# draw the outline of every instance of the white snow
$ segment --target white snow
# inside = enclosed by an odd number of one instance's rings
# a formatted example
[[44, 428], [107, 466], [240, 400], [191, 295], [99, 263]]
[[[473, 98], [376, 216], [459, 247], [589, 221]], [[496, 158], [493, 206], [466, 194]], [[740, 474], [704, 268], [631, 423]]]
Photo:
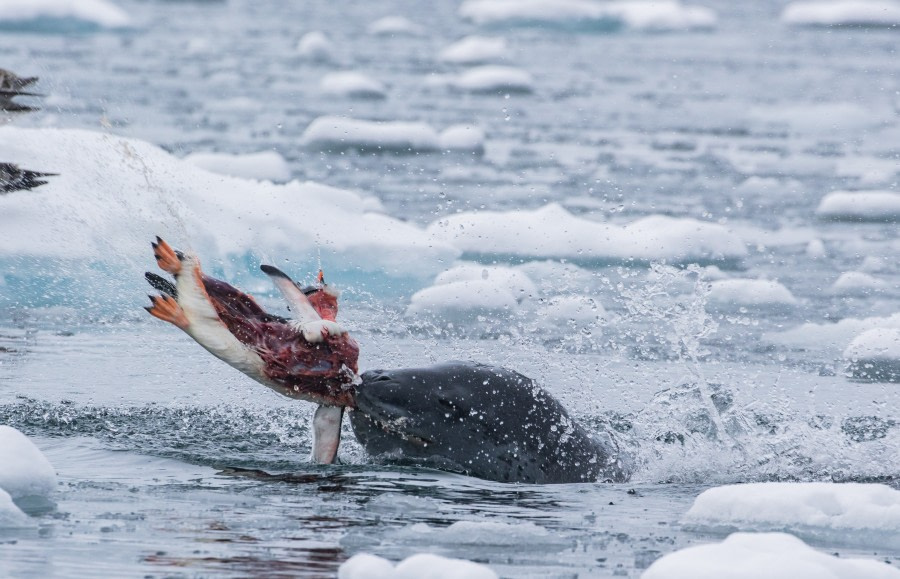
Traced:
[[717, 19], [714, 11], [704, 7], [683, 5], [675, 0], [648, 1], [636, 0], [613, 2], [604, 2], [593, 0], [466, 0], [459, 9], [459, 15], [480, 25], [491, 24], [541, 24], [574, 25], [588, 23], [619, 25], [638, 30], [660, 30], [701, 29], [714, 27]]
[[850, 221], [885, 221], [900, 220], [900, 194], [888, 191], [860, 191], [856, 192], [844, 191], [837, 191], [827, 194], [821, 201], [816, 211], [817, 216], [823, 219]]
[[412, 296], [406, 312], [407, 316], [435, 315], [447, 319], [457, 318], [466, 319], [476, 315], [499, 314], [515, 310], [518, 305], [516, 297], [507, 289], [502, 281], [477, 279], [456, 281], [432, 286], [419, 291]]
[[184, 160], [198, 167], [217, 174], [256, 180], [260, 181], [265, 180], [276, 182], [288, 181], [291, 177], [291, 170], [285, 159], [278, 153], [274, 151], [263, 151], [258, 153], [244, 154], [206, 153], [193, 153], [186, 156]]
[[472, 35], [464, 38], [444, 48], [439, 54], [438, 59], [444, 62], [454, 64], [468, 65], [499, 61], [506, 59], [509, 55], [506, 39], [501, 37], [491, 37]]
[[324, 32], [318, 31], [312, 31], [305, 34], [298, 43], [297, 47], [297, 51], [299, 55], [308, 60], [316, 62], [328, 62], [334, 59], [334, 45]]
[[[55, 471], [48, 460], [29, 438], [13, 427], [0, 424], [0, 488], [14, 499], [34, 496], [47, 497], [53, 492], [57, 484]], [[0, 513], [3, 509], [1, 496], [0, 498]]]
[[382, 83], [363, 73], [352, 71], [343, 71], [326, 74], [319, 83], [323, 92], [334, 95], [353, 98], [380, 99], [386, 97], [386, 88]]
[[612, 260], [669, 260], [673, 261], [727, 259], [740, 258], [747, 254], [743, 241], [721, 225], [692, 219], [652, 215], [623, 226], [597, 222], [573, 215], [558, 204], [552, 203], [535, 210], [462, 212], [441, 219], [429, 225], [427, 230], [437, 241], [453, 244], [466, 254], [541, 258], [566, 258], [583, 261]]
[[831, 0], [827, 1], [797, 2], [787, 5], [781, 15], [782, 22], [793, 25], [814, 26], [834, 26], [838, 25], [853, 26], [895, 26], [900, 24], [900, 3], [889, 0]]
[[0, 195], [0, 227], [5, 241], [0, 245], [0, 257], [15, 256], [62, 259], [90, 259], [117, 265], [103, 283], [113, 292], [116, 279], [126, 283], [152, 263], [147, 243], [158, 234], [183, 250], [194, 250], [205, 259], [225, 259], [260, 252], [301, 263], [315, 260], [319, 247], [330, 271], [371, 272], [406, 278], [429, 279], [443, 269], [442, 263], [452, 262], [460, 253], [450, 245], [437, 242], [418, 227], [366, 209], [373, 205], [361, 194], [310, 182], [279, 185], [212, 174], [176, 158], [148, 143], [97, 132], [77, 130], [29, 129], [0, 126], [0, 158], [59, 174], [39, 189], [24, 195]]
[[519, 300], [535, 295], [537, 291], [535, 284], [527, 274], [514, 268], [503, 266], [488, 266], [470, 263], [463, 263], [437, 275], [433, 285], [443, 285], [461, 281], [488, 280], [502, 287]]
[[486, 137], [483, 129], [477, 126], [460, 124], [450, 126], [440, 133], [439, 138], [439, 145], [442, 150], [464, 151], [482, 154], [484, 151]]
[[767, 333], [763, 335], [763, 340], [769, 343], [796, 348], [833, 351], [836, 357], [846, 348], [854, 337], [868, 330], [876, 328], [891, 328], [900, 329], [900, 312], [887, 317], [871, 317], [862, 319], [852, 318], [846, 318], [834, 323], [819, 324], [815, 323], [805, 323], [783, 332]]
[[11, 497], [7, 492], [0, 488], [0, 529], [9, 528], [20, 528], [34, 526], [29, 518], [13, 501]]
[[390, 561], [374, 555], [362, 553], [352, 557], [342, 564], [338, 571], [338, 579], [498, 579], [498, 575], [486, 566], [464, 560], [448, 558], [437, 555], [424, 553], [411, 556], [394, 566]]
[[440, 149], [440, 139], [438, 134], [430, 125], [420, 122], [390, 121], [382, 122], [354, 119], [336, 116], [323, 116], [314, 120], [301, 135], [300, 142], [304, 146], [321, 150], [333, 150], [358, 149], [366, 151], [418, 152], [425, 151], [434, 151]]
[[830, 288], [832, 293], [843, 295], [868, 295], [874, 292], [882, 291], [888, 286], [885, 282], [866, 273], [855, 271], [849, 271], [841, 274]]
[[900, 579], [900, 570], [880, 561], [864, 559], [837, 557], [817, 551], [793, 535], [782, 533], [733, 533], [720, 543], [689, 547], [664, 556], [656, 561], [641, 575], [641, 579], [794, 579], [806, 578], [831, 579]]
[[739, 306], [792, 306], [798, 303], [796, 299], [786, 287], [777, 281], [760, 279], [726, 279], [711, 281], [709, 299], [720, 304], [725, 304]]
[[24, 22], [42, 19], [59, 19], [76, 20], [107, 28], [128, 27], [132, 21], [126, 12], [114, 4], [106, 0], [1, 0], [0, 5], [0, 23]]
[[708, 489], [698, 496], [682, 521], [686, 525], [708, 527], [723, 527], [757, 531], [788, 531], [798, 535], [833, 541], [842, 544], [863, 544], [869, 546], [900, 547], [900, 492], [882, 484], [847, 483], [841, 484], [819, 482], [797, 483], [770, 482], [729, 485]]
[[387, 16], [374, 21], [368, 28], [369, 34], [381, 36], [416, 36], [424, 34], [423, 28], [417, 24], [402, 16]]
[[853, 339], [843, 353], [843, 358], [850, 362], [849, 369], [853, 377], [882, 381], [900, 382], [900, 328], [873, 328], [860, 334]]
[[485, 65], [469, 69], [457, 75], [436, 75], [428, 78], [427, 83], [432, 86], [446, 86], [460, 91], [476, 93], [528, 93], [534, 91], [534, 80], [529, 72], [515, 67], [496, 65]]

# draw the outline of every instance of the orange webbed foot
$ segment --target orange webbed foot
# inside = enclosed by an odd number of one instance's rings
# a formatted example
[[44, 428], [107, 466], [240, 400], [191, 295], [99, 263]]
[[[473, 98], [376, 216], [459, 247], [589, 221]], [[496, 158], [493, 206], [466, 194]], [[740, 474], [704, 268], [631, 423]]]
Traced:
[[173, 275], [177, 276], [182, 270], [182, 264], [179, 254], [161, 238], [157, 236], [156, 242], [151, 243], [158, 266], [163, 270]]
[[149, 296], [153, 305], [145, 308], [150, 314], [157, 318], [170, 323], [184, 330], [189, 326], [189, 322], [183, 310], [174, 298], [170, 296]]

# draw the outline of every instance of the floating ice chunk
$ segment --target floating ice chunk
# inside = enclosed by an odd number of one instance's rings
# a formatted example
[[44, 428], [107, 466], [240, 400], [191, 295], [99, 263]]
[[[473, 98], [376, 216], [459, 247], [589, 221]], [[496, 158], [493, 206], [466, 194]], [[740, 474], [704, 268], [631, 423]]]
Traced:
[[425, 32], [422, 27], [406, 18], [401, 16], [387, 16], [374, 21], [368, 28], [369, 34], [380, 36], [417, 36], [421, 35]]
[[288, 181], [291, 177], [291, 170], [285, 159], [278, 153], [274, 151], [263, 151], [258, 153], [244, 154], [209, 153], [193, 153], [186, 156], [185, 160], [196, 166], [217, 174], [256, 180], [267, 180], [275, 182], [281, 182]]
[[726, 279], [711, 282], [709, 299], [715, 303], [737, 306], [793, 306], [798, 303], [796, 299], [786, 287], [777, 281], [757, 279]]
[[[825, 103], [807, 103], [800, 105], [787, 106], [783, 105], [757, 107], [750, 111], [750, 118], [762, 123], [788, 129], [796, 133], [817, 135], [843, 133], [849, 131], [856, 131], [878, 127], [884, 124], [885, 112], [848, 102], [827, 102]], [[780, 160], [781, 164], [807, 164], [814, 167], [816, 163], [822, 164], [823, 160], [794, 155]], [[828, 161], [828, 166], [833, 163]]]
[[505, 38], [499, 37], [491, 37], [472, 35], [464, 38], [448, 46], [441, 51], [438, 58], [445, 63], [468, 65], [479, 64], [504, 60], [510, 56]]
[[885, 271], [889, 266], [883, 258], [876, 256], [866, 256], [859, 268], [861, 271], [871, 273]]
[[809, 241], [806, 247], [805, 254], [812, 259], [823, 259], [827, 257], [827, 251], [823, 241], [817, 238]]
[[811, 350], [833, 350], [836, 357], [845, 349], [854, 337], [868, 330], [876, 328], [891, 328], [900, 329], [900, 312], [888, 317], [871, 317], [862, 319], [852, 318], [846, 318], [834, 323], [823, 324], [805, 323], [783, 332], [767, 333], [763, 334], [763, 340], [778, 345]]
[[462, 281], [487, 280], [505, 289], [520, 301], [537, 293], [537, 288], [529, 276], [523, 272], [510, 267], [498, 266], [486, 266], [478, 264], [463, 264], [455, 267], [438, 275], [433, 285], [443, 285]]
[[600, 302], [593, 297], [576, 295], [568, 295], [551, 298], [538, 312], [545, 321], [555, 325], [563, 325], [574, 324], [580, 326], [591, 326], [604, 320], [606, 316], [606, 311]]
[[797, 2], [789, 4], [782, 13], [781, 20], [788, 24], [806, 26], [895, 26], [900, 25], [900, 3], [888, 0], [832, 0], [827, 1]]
[[334, 45], [322, 31], [312, 31], [305, 34], [298, 43], [297, 47], [297, 51], [299, 55], [308, 60], [315, 62], [328, 62], [334, 59]]
[[574, 216], [558, 204], [553, 203], [535, 210], [462, 212], [441, 219], [429, 225], [428, 232], [441, 242], [451, 243], [465, 253], [484, 256], [548, 258], [565, 258], [582, 262], [637, 260], [667, 260], [678, 261], [735, 259], [746, 255], [745, 243], [723, 226], [691, 219], [656, 215], [643, 218], [624, 226], [596, 222]]
[[888, 286], [885, 282], [865, 273], [856, 271], [849, 271], [841, 274], [831, 287], [831, 291], [836, 294], [847, 295], [868, 295], [874, 292], [882, 291]]
[[[110, 266], [94, 281], [78, 273], [78, 285], [102, 304], [133, 295], [133, 280], [141, 277], [148, 260], [147, 242], [158, 234], [185, 250], [192, 249], [214, 265], [216, 259], [248, 259], [258, 250], [299, 263], [314, 261], [320, 247], [334, 278], [376, 271], [382, 277], [420, 281], [432, 278], [460, 254], [450, 244], [439, 244], [421, 228], [378, 213], [366, 212], [373, 205], [358, 193], [309, 182], [294, 181], [281, 185], [210, 174], [147, 143], [99, 132], [50, 129], [28, 129], [0, 126], [0, 158], [59, 175], [33, 195], [0, 196], [1, 261], [12, 259], [50, 259], [62, 285], [66, 285], [66, 271], [84, 271], [76, 265], [59, 265], [59, 260], [86, 260]], [[0, 304], [6, 299], [24, 300], [33, 285], [33, 273], [24, 268], [19, 279], [11, 268], [3, 268], [7, 286], [0, 288]]]
[[56, 474], [51, 464], [40, 450], [26, 436], [16, 429], [5, 425], [0, 425], [0, 488], [17, 500], [26, 497], [48, 497], [56, 487]]
[[386, 88], [382, 83], [362, 73], [350, 71], [329, 73], [321, 80], [320, 87], [326, 93], [345, 97], [369, 99], [381, 99], [386, 97]]
[[300, 141], [304, 146], [318, 150], [337, 151], [349, 149], [357, 149], [363, 151], [410, 152], [434, 151], [440, 149], [440, 139], [438, 134], [430, 125], [419, 122], [380, 122], [354, 119], [335, 116], [324, 116], [316, 119], [308, 126], [302, 135]]
[[734, 190], [739, 193], [752, 194], [766, 193], [771, 194], [780, 194], [796, 192], [802, 190], [802, 185], [799, 181], [792, 179], [781, 179], [770, 177], [751, 176], [739, 184]]
[[827, 194], [822, 200], [815, 213], [819, 218], [838, 221], [867, 221], [886, 222], [900, 220], [900, 193], [885, 191], [861, 191], [857, 192], [838, 191]]
[[431, 554], [418, 554], [405, 559], [394, 567], [390, 561], [373, 555], [362, 553], [352, 557], [341, 565], [338, 571], [338, 579], [499, 579], [495, 572], [486, 566], [464, 560], [448, 558]]
[[689, 547], [664, 556], [656, 561], [641, 575], [641, 579], [758, 579], [764, 577], [768, 579], [828, 578], [833, 579], [900, 579], [900, 571], [881, 561], [852, 558], [840, 558], [817, 551], [793, 535], [782, 533], [735, 533], [728, 536], [723, 542]]
[[496, 315], [514, 311], [518, 305], [516, 297], [507, 289], [502, 281], [477, 279], [458, 281], [431, 286], [415, 293], [411, 298], [406, 314], [410, 316], [432, 315], [447, 319], [467, 319], [479, 315], [492, 314]]
[[624, 27], [640, 30], [706, 29], [714, 27], [717, 19], [715, 12], [707, 8], [694, 6], [685, 6], [674, 0], [648, 1], [635, 0], [616, 2], [600, 2], [593, 0], [466, 0], [459, 9], [459, 15], [478, 24], [546, 25], [607, 28]]
[[843, 353], [843, 358], [849, 362], [849, 371], [853, 377], [866, 380], [893, 382], [900, 382], [900, 329], [892, 328], [875, 328], [866, 331], [855, 337]]
[[423, 523], [415, 524], [399, 530], [398, 537], [420, 538], [427, 535], [443, 544], [464, 545], [485, 545], [529, 548], [535, 545], [546, 547], [569, 542], [564, 538], [553, 534], [547, 529], [532, 522], [521, 522], [511, 523], [499, 521], [456, 521], [448, 527], [438, 528], [429, 526]]
[[[3, 0], [0, 4], [0, 28], [11, 28], [22, 27], [55, 29], [73, 27], [79, 23], [106, 28], [115, 28], [128, 27], [132, 22], [127, 13], [108, 0]], [[71, 22], [69, 26], [62, 25], [66, 21]]]
[[457, 75], [440, 75], [429, 78], [427, 82], [434, 86], [445, 86], [462, 91], [476, 93], [529, 93], [533, 91], [534, 81], [530, 73], [515, 67], [495, 65], [484, 65], [467, 70]]
[[14, 503], [11, 497], [7, 492], [0, 488], [0, 529], [9, 528], [21, 528], [34, 526], [28, 516]]
[[439, 142], [441, 150], [465, 151], [479, 154], [483, 154], [486, 137], [482, 128], [476, 126], [459, 124], [461, 125], [452, 125], [440, 133], [439, 138]]
[[807, 483], [786, 483], [772, 482], [729, 485], [708, 489], [699, 495], [683, 519], [685, 525], [760, 531], [776, 531], [787, 530], [802, 537], [838, 543], [897, 548], [900, 544], [900, 492], [882, 484], [847, 483], [843, 484], [813, 482]]

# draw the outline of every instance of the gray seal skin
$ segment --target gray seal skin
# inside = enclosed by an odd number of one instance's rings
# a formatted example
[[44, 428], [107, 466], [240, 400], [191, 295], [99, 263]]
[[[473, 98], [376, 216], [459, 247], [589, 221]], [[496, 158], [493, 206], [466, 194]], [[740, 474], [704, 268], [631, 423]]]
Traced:
[[602, 443], [594, 439], [570, 417], [561, 404], [527, 377], [508, 369], [467, 362], [451, 362], [431, 367], [394, 370], [375, 370], [364, 373], [355, 389], [356, 406], [349, 414], [356, 437], [372, 456], [456, 472], [492, 481], [542, 484], [588, 482], [601, 480], [622, 481], [627, 478], [618, 460], [618, 453], [612, 443]]

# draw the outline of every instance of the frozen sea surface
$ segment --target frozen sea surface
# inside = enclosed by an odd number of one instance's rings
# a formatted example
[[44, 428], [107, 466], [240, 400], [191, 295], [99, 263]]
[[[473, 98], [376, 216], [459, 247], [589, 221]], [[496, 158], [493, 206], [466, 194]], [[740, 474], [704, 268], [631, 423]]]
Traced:
[[[309, 466], [311, 405], [283, 400], [213, 359], [186, 336], [145, 316], [143, 272], [152, 257], [131, 251], [149, 240], [128, 237], [130, 213], [148, 222], [149, 209], [123, 192], [103, 211], [103, 174], [0, 197], [0, 223], [14, 223], [21, 239], [0, 241], [0, 421], [27, 433], [57, 469], [59, 485], [51, 503], [21, 504], [36, 526], [0, 530], [0, 570], [15, 576], [335, 576], [339, 563], [363, 551], [398, 561], [423, 551], [485, 563], [503, 577], [639, 576], [655, 559], [682, 548], [724, 539], [722, 532], [681, 524], [699, 493], [719, 484], [779, 481], [881, 482], [900, 489], [900, 394], [895, 359], [863, 372], [850, 342], [869, 330], [895, 336], [900, 308], [900, 239], [895, 200], [900, 169], [900, 84], [896, 26], [861, 26], [851, 16], [833, 26], [794, 26], [782, 19], [787, 2], [692, 1], [716, 14], [710, 26], [661, 32], [632, 27], [528, 20], [478, 24], [462, 18], [458, 2], [331, 2], [115, 0], [124, 17], [109, 25], [50, 17], [2, 21], [0, 67], [40, 78], [41, 112], [12, 119], [13, 127], [77, 128], [147, 141], [175, 155], [277, 153], [279, 180], [307, 180], [354, 191], [342, 196], [424, 235], [444, 222], [463, 227], [441, 237], [458, 251], [434, 250], [413, 256], [385, 245], [373, 261], [432, 273], [392, 278], [348, 251], [344, 263], [322, 264], [344, 290], [342, 316], [362, 346], [361, 369], [469, 359], [509, 366], [540, 381], [597, 435], [613, 436], [634, 470], [631, 483], [548, 486], [506, 485], [371, 461], [346, 428], [341, 467]], [[383, 151], [376, 147], [308, 146], [300, 137], [314, 120], [330, 116], [431, 127], [477, 127], [478, 147]], [[175, 244], [198, 247], [214, 272], [251, 290], [278, 314], [286, 311], [260, 278], [248, 274], [265, 255], [301, 278], [317, 268], [308, 236], [299, 256], [282, 240], [266, 247], [264, 232], [221, 233], [217, 244], [188, 231]], [[505, 39], [504, 64], [528, 73], [532, 91], [468, 91], [433, 79], [464, 77], [467, 67], [440, 57], [446, 46], [472, 35]], [[88, 188], [97, 213], [80, 226], [56, 206], [42, 222], [20, 196], [58, 200], [74, 181]], [[321, 80], [340, 71], [359, 71], [383, 85], [384, 99], [356, 99], [323, 92]], [[63, 246], [59, 231], [75, 232], [103, 252], [92, 265], [52, 255], [37, 260], [23, 248]], [[662, 243], [632, 233], [632, 223], [677, 224], [715, 234], [701, 252], [686, 232]], [[823, 552], [900, 563], [900, 551], [827, 539], [808, 543]], [[319, 30], [327, 39], [327, 59], [299, 51], [300, 38]], [[481, 242], [465, 228], [485, 213], [504, 225]], [[128, 175], [139, 194], [142, 180], [176, 184], [180, 175], [165, 164], [165, 175]], [[417, 28], [384, 32], [379, 19], [403, 14]], [[67, 160], [66, 172], [78, 171], [80, 148], [41, 156]], [[464, 287], [456, 304], [411, 297], [430, 288], [448, 298]], [[124, 235], [118, 247], [92, 235], [92, 226]], [[0, 142], [1, 162], [23, 144]], [[215, 231], [216, 213], [191, 219]], [[569, 225], [593, 237], [579, 247]], [[215, 190], [190, 196], [192, 210]]]

